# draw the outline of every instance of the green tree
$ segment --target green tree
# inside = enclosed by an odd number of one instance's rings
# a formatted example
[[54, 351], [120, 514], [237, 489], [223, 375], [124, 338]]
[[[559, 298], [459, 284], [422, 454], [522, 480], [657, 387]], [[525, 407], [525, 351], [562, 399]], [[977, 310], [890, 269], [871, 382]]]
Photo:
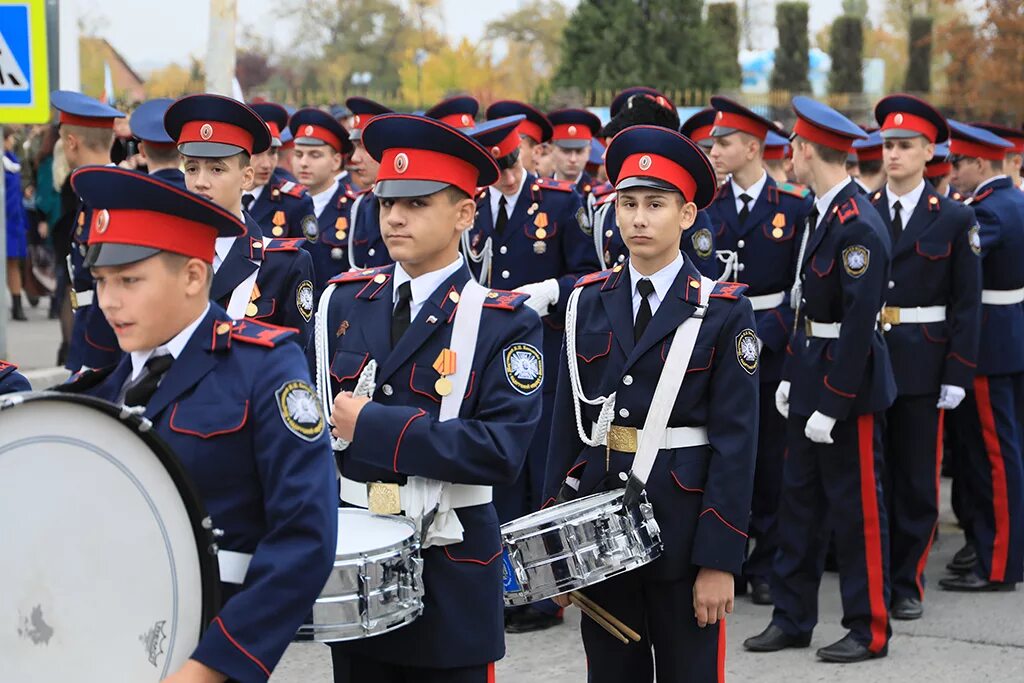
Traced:
[[907, 91], [926, 93], [931, 90], [931, 77], [932, 31], [933, 21], [931, 17], [917, 16], [912, 19], [910, 24], [908, 45], [909, 49], [909, 62], [904, 87]]
[[776, 49], [774, 70], [772, 74], [771, 85], [773, 89], [805, 92], [810, 90], [808, 75], [809, 65], [808, 4], [804, 2], [780, 2], [776, 9], [776, 21], [779, 37], [779, 44]]
[[836, 19], [832, 25], [830, 45], [830, 54], [832, 62], [829, 80], [829, 91], [835, 93], [858, 93], [863, 91], [863, 25], [860, 18], [853, 16], [841, 16]]
[[709, 5], [706, 26], [706, 33], [708, 37], [708, 50], [710, 54], [710, 61], [716, 66], [717, 87], [739, 87], [742, 76], [738, 60], [739, 46], [739, 18], [735, 1]]
[[[709, 39], [705, 32], [702, 19], [703, 0], [639, 0], [643, 20], [639, 52], [644, 58], [641, 71], [641, 81], [663, 89], [708, 88], [716, 86], [718, 79], [713, 58], [707, 50]], [[632, 84], [621, 82], [620, 87]]]
[[643, 51], [636, 52], [640, 45], [636, 37], [639, 33], [642, 19], [639, 5], [633, 0], [581, 0], [570, 17], [563, 34], [559, 67], [554, 80], [557, 86], [579, 88], [583, 90], [600, 89], [613, 89], [623, 82], [636, 82], [640, 75]]

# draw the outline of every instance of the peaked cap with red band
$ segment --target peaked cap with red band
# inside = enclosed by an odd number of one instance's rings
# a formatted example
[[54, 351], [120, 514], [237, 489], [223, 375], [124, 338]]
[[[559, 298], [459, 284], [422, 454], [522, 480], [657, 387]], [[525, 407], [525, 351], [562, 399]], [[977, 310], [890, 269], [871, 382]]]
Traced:
[[499, 178], [499, 168], [490, 153], [465, 133], [434, 119], [404, 114], [385, 114], [374, 117], [363, 131], [363, 144], [372, 158], [381, 163], [374, 192], [380, 198], [416, 197], [432, 194], [450, 186], [456, 187], [473, 197], [477, 188], [492, 185]]
[[377, 102], [364, 97], [354, 96], [347, 99], [345, 104], [352, 113], [349, 131], [349, 140], [356, 141], [361, 139], [362, 131], [374, 116], [384, 114], [393, 113], [393, 110]]
[[852, 146], [857, 162], [882, 160], [884, 142], [882, 133], [878, 129], [868, 132], [868, 137], [862, 140], [855, 141]]
[[129, 123], [132, 135], [144, 142], [154, 145], [161, 145], [169, 148], [174, 146], [175, 141], [166, 131], [164, 127], [164, 116], [167, 109], [175, 100], [168, 98], [156, 98], [145, 102], [140, 105], [132, 112]]
[[798, 117], [793, 129], [793, 134], [805, 140], [833, 149], [849, 153], [854, 140], [863, 139], [869, 137], [865, 131], [837, 111], [826, 105], [804, 96], [797, 96], [792, 99], [792, 106]]
[[991, 161], [1002, 161], [1013, 148], [1013, 144], [1008, 141], [985, 129], [961, 123], [949, 118], [948, 123], [951, 132], [950, 145], [950, 152], [953, 156], [985, 159]]
[[613, 119], [631, 98], [636, 95], [647, 95], [664, 107], [674, 109], [675, 107], [669, 98], [659, 91], [653, 88], [645, 86], [635, 86], [624, 89], [617, 94], [610, 105], [610, 115]]
[[743, 132], [753, 136], [763, 141], [769, 131], [778, 132], [777, 126], [771, 121], [761, 116], [744, 106], [728, 98], [721, 96], [713, 96], [710, 101], [715, 113], [713, 128], [711, 135], [715, 137], [722, 137], [738, 132]]
[[952, 165], [949, 159], [950, 152], [948, 143], [937, 143], [934, 154], [932, 159], [926, 163], [925, 173], [924, 174], [926, 178], [939, 178], [948, 175], [952, 172]]
[[609, 179], [619, 191], [637, 187], [646, 187], [666, 191], [679, 191], [686, 200], [694, 203], [698, 209], [703, 209], [713, 200], [717, 187], [715, 174], [711, 163], [698, 145], [679, 133], [659, 126], [639, 125], [628, 128], [614, 137], [608, 147], [605, 156], [605, 165]]
[[765, 160], [782, 160], [791, 156], [791, 146], [787, 137], [779, 133], [772, 131], [768, 131], [765, 140], [763, 158]]
[[882, 139], [896, 139], [922, 136], [932, 143], [941, 143], [949, 139], [949, 128], [944, 117], [928, 103], [916, 97], [902, 94], [894, 94], [882, 98], [875, 106], [875, 117], [880, 127]]
[[463, 129], [475, 127], [475, 118], [479, 111], [479, 101], [472, 96], [464, 95], [446, 99], [427, 110], [424, 115], [429, 118], [436, 119], [454, 127]]
[[496, 159], [502, 159], [519, 149], [519, 130], [521, 123], [526, 117], [520, 114], [492, 120], [481, 124], [465, 132], [487, 150]]
[[527, 104], [521, 102], [509, 100], [503, 100], [494, 103], [486, 109], [486, 115], [488, 121], [521, 114], [526, 118], [519, 126], [518, 133], [529, 137], [536, 143], [548, 142], [551, 138], [553, 131], [552, 124], [543, 113]]
[[348, 132], [333, 115], [316, 108], [304, 108], [295, 112], [290, 118], [287, 129], [291, 134], [296, 145], [327, 145], [331, 147], [337, 152], [344, 154], [350, 154], [354, 149], [354, 144], [350, 141]]
[[697, 143], [709, 147], [713, 145], [713, 139], [711, 135], [716, 115], [716, 111], [709, 107], [698, 112], [683, 122], [680, 128], [680, 133]]
[[1014, 146], [1009, 152], [1019, 154], [1024, 153], [1024, 131], [1009, 127], [986, 122], [977, 122], [970, 124], [978, 128], [980, 128], [994, 134], [1010, 143]]
[[91, 211], [92, 222], [90, 227], [86, 263], [91, 267], [124, 265], [137, 262], [163, 251], [200, 259], [212, 265], [217, 237], [237, 237], [246, 234], [246, 228], [239, 218], [214, 203], [155, 177], [116, 167], [86, 166], [74, 172], [71, 179], [73, 189]]
[[125, 114], [93, 98], [78, 92], [59, 90], [51, 93], [51, 105], [60, 112], [59, 124], [74, 125], [86, 127], [112, 129], [114, 118], [124, 118]]
[[287, 127], [289, 119], [288, 111], [281, 105], [269, 102], [249, 103], [250, 108], [257, 113], [267, 126], [270, 132], [272, 141], [271, 146], [278, 147], [282, 146], [281, 133]]
[[588, 149], [591, 138], [597, 135], [601, 128], [601, 121], [595, 114], [583, 109], [563, 109], [548, 113], [548, 119], [553, 126], [552, 143], [567, 149]]
[[164, 118], [165, 128], [169, 135], [177, 141], [178, 149], [183, 155], [206, 158], [221, 158], [235, 155], [243, 151], [252, 155], [267, 151], [271, 145], [271, 134], [263, 119], [250, 107], [231, 98], [210, 94], [196, 94], [180, 98], [169, 107]]

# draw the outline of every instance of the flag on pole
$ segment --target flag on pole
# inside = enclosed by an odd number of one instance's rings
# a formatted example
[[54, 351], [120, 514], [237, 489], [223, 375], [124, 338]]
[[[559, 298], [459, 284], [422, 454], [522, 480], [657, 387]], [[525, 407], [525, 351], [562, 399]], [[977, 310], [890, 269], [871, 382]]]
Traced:
[[104, 62], [104, 83], [103, 94], [99, 101], [105, 104], [111, 104], [115, 101], [115, 96], [111, 70], [110, 71], [109, 63]]

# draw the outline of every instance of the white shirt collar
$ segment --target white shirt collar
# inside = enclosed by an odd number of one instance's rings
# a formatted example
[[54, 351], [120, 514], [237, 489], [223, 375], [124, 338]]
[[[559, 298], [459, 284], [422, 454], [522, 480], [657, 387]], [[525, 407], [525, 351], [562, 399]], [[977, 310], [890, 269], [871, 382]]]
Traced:
[[752, 210], [754, 205], [759, 197], [767, 181], [767, 173], [763, 172], [760, 178], [748, 188], [744, 189], [739, 186], [736, 182], [734, 176], [730, 175], [729, 181], [732, 187], [737, 213], [742, 210], [744, 203], [740, 198], [740, 194], [745, 194], [752, 198], [748, 206]]
[[134, 351], [130, 353], [132, 368], [131, 376], [129, 381], [133, 381], [141, 375], [146, 363], [151, 357], [170, 354], [175, 360], [179, 357], [196, 329], [210, 310], [210, 305], [208, 302], [203, 313], [195, 320], [166, 343], [155, 348], [143, 351]]
[[253, 205], [258, 200], [262, 193], [266, 185], [263, 185], [255, 187], [249, 191], [243, 194], [249, 194], [253, 196]]
[[979, 184], [975, 190], [973, 194], [976, 196], [982, 191], [985, 186], [990, 184], [996, 181], [1001, 179], [1008, 178], [1007, 174], [1000, 174], [988, 179]]
[[920, 200], [925, 188], [925, 181], [922, 179], [916, 187], [902, 196], [896, 195], [888, 183], [885, 186], [890, 217], [894, 217], [894, 205], [898, 200], [901, 205], [901, 214], [903, 218], [903, 225], [906, 226], [910, 216]]
[[[227, 257], [237, 238], [235, 237], [217, 237], [215, 240], [215, 254], [213, 266], [216, 273]], [[243, 221], [244, 224], [244, 216]]]
[[656, 312], [661, 302], [665, 300], [672, 285], [676, 279], [685, 262], [681, 251], [672, 262], [660, 270], [649, 276], [643, 275], [636, 270], [632, 262], [629, 262], [629, 268], [634, 319], [638, 311], [642, 298], [636, 286], [642, 279], [649, 279], [654, 286], [654, 292], [648, 300], [651, 306], [652, 314]]
[[336, 179], [329, 187], [322, 192], [311, 196], [313, 203], [316, 217], [319, 218], [339, 187], [339, 181]]
[[[510, 219], [525, 184], [527, 173], [524, 169], [521, 175], [520, 183], [514, 194], [510, 195], [504, 195], [506, 200], [506, 210]], [[492, 222], [496, 224], [500, 199], [503, 194], [492, 185], [488, 188], [490, 203]]]
[[346, 170], [342, 170], [335, 178], [339, 182], [343, 180], [350, 173]]
[[410, 306], [411, 310], [411, 320], [415, 319], [423, 305], [442, 283], [463, 266], [463, 257], [461, 252], [455, 261], [441, 269], [412, 278], [404, 269], [399, 262], [395, 264], [393, 283], [393, 306], [398, 300], [398, 289], [404, 282], [411, 282], [412, 301]]
[[829, 190], [819, 198], [815, 200], [815, 207], [818, 213], [818, 219], [815, 228], [821, 223], [834, 199], [849, 183], [854, 181], [852, 177], [847, 177]]

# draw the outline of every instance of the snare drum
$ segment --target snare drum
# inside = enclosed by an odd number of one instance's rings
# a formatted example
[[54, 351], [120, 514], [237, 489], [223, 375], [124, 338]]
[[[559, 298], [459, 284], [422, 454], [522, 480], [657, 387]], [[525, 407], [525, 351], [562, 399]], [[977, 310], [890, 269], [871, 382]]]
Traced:
[[382, 634], [409, 624], [423, 612], [422, 560], [419, 556], [419, 543], [414, 522], [406, 517], [375, 514], [359, 508], [340, 508], [338, 512], [338, 539], [334, 568], [312, 611], [312, 623], [301, 626], [298, 636], [300, 640], [334, 642], [358, 639]]
[[594, 584], [626, 571], [648, 564], [660, 556], [662, 549], [659, 528], [654, 518], [652, 506], [645, 500], [629, 510], [622, 510], [623, 488], [588, 496], [548, 508], [502, 525], [505, 603], [509, 605], [523, 605]]
[[3, 680], [24, 682], [77, 681], [88, 683], [117, 681], [158, 682], [177, 670], [190, 656], [220, 604], [218, 573], [209, 521], [197, 494], [179, 461], [151, 430], [149, 422], [98, 399], [72, 395], [37, 393], [0, 397], [0, 535], [3, 557], [0, 566], [0, 656]]

